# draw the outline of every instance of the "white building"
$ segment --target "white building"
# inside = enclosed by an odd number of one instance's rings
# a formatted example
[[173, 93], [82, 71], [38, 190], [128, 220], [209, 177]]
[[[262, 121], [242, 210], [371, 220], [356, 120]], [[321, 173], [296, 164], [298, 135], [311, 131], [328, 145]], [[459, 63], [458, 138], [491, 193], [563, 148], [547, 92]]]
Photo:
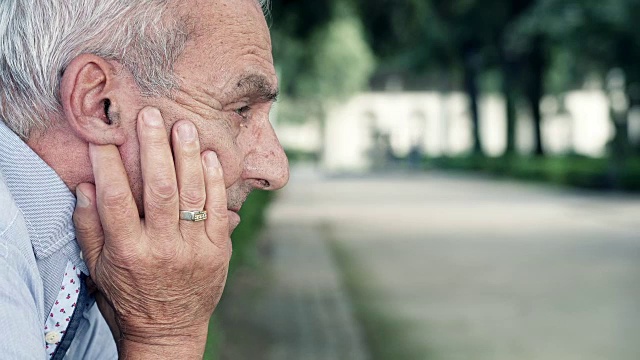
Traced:
[[[365, 171], [372, 166], [372, 152], [377, 138], [385, 136], [395, 156], [406, 156], [414, 146], [429, 156], [458, 155], [468, 153], [472, 146], [472, 135], [467, 99], [464, 93], [410, 92], [362, 93], [330, 111], [326, 123], [326, 139], [323, 156], [323, 166], [329, 171]], [[610, 122], [607, 98], [603, 92], [584, 90], [566, 94], [563, 108], [555, 97], [546, 97], [541, 104], [543, 115], [542, 131], [545, 150], [552, 155], [572, 152], [596, 157], [604, 155], [607, 142], [613, 137], [613, 129]], [[504, 101], [499, 95], [488, 95], [480, 100], [480, 130], [485, 152], [492, 157], [503, 153], [506, 145], [506, 118]], [[276, 119], [276, 130], [284, 148], [313, 152], [321, 148], [321, 137], [319, 124], [311, 122], [300, 125], [279, 124]], [[519, 151], [525, 154], [533, 149], [533, 129], [530, 115], [519, 110], [516, 141]], [[640, 136], [640, 115], [631, 118], [630, 130]]]

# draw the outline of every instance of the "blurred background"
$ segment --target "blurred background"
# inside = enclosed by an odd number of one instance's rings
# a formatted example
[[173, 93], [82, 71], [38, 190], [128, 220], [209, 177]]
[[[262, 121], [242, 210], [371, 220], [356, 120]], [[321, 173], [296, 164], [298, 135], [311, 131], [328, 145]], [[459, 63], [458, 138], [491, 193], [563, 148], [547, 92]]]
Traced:
[[640, 359], [640, 109], [640, 0], [316, 0], [312, 1], [272, 0], [268, 17], [282, 94], [270, 117], [291, 162], [291, 182], [277, 194], [253, 193], [242, 210], [242, 223], [233, 235], [234, 253], [227, 289], [212, 321], [207, 359]]

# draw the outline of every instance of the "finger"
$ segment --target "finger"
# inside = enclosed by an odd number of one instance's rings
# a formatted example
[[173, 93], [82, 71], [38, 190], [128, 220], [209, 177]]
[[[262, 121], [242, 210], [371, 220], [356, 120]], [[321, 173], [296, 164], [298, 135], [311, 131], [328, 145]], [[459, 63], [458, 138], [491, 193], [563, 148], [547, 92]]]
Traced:
[[205, 226], [208, 237], [213, 244], [223, 251], [224, 254], [229, 253], [229, 229], [226, 192], [223, 175], [223, 171], [216, 154], [211, 151], [206, 151], [202, 156], [202, 162], [205, 169], [206, 197], [206, 202], [205, 206], [208, 216], [205, 222]]
[[[174, 157], [179, 193], [179, 206], [180, 210], [201, 210], [204, 208], [206, 196], [202, 162], [200, 152], [200, 146], [197, 131], [194, 125], [188, 121], [180, 121], [173, 128], [173, 143]], [[202, 229], [203, 225], [199, 223], [195, 223], [187, 221], [181, 221], [181, 226], [193, 227], [194, 223], [198, 229]]]
[[152, 232], [158, 234], [165, 234], [168, 230], [177, 228], [179, 211], [177, 182], [173, 159], [163, 118], [158, 110], [154, 108], [146, 108], [141, 111], [138, 120], [138, 134], [140, 145], [140, 153], [144, 192], [144, 205], [145, 225]]
[[96, 262], [102, 251], [104, 244], [104, 235], [97, 208], [95, 198], [95, 187], [91, 184], [79, 184], [76, 188], [76, 195], [77, 199], [76, 206], [73, 216], [77, 240], [81, 248], [84, 261], [92, 274], [94, 271]]
[[105, 246], [112, 246], [116, 249], [124, 250], [131, 246], [128, 239], [132, 237], [139, 238], [140, 234], [140, 222], [138, 210], [131, 192], [129, 181], [118, 149], [113, 145], [97, 145], [89, 144], [89, 151], [95, 182], [95, 200], [105, 238]]

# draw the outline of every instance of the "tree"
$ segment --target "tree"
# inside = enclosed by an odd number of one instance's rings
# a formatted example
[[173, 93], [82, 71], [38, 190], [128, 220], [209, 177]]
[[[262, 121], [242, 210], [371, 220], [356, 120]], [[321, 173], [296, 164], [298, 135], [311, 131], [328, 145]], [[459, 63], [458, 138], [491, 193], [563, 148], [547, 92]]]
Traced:
[[468, 96], [473, 138], [473, 154], [483, 155], [483, 149], [480, 134], [478, 100], [480, 94], [478, 80], [484, 61], [483, 47], [488, 37], [487, 31], [472, 26], [479, 23], [478, 12], [488, 11], [486, 6], [480, 6], [478, 1], [457, 1], [433, 0], [429, 1], [411, 0], [396, 2], [385, 0], [357, 0], [369, 37], [369, 41], [376, 53], [391, 71], [408, 72], [419, 72], [427, 70], [433, 72], [445, 72], [449, 74], [461, 73], [463, 80], [461, 84]]
[[615, 84], [604, 89], [609, 92], [611, 108], [611, 119], [616, 130], [611, 149], [614, 157], [624, 158], [629, 155], [630, 149], [629, 139], [627, 131], [629, 110], [635, 106], [640, 106], [640, 68], [638, 64], [640, 60], [640, 29], [636, 24], [640, 11], [640, 0], [610, 0], [606, 1], [586, 0], [578, 2], [568, 2], [561, 0], [538, 0], [532, 17], [525, 23], [528, 30], [535, 29], [553, 41], [560, 44], [571, 53], [578, 73], [583, 77], [593, 73], [599, 73], [602, 77], [624, 85], [622, 90]]
[[[413, 72], [428, 70], [445, 73], [454, 78], [456, 73], [462, 74], [461, 87], [469, 97], [469, 110], [473, 135], [473, 154], [483, 155], [478, 104], [480, 94], [479, 77], [490, 68], [498, 68], [503, 76], [502, 91], [506, 100], [506, 109], [508, 125], [507, 153], [515, 152], [516, 103], [521, 93], [525, 93], [531, 104], [536, 127], [536, 153], [543, 154], [540, 127], [540, 113], [539, 106], [543, 88], [542, 82], [546, 64], [543, 49], [543, 36], [532, 37], [532, 41], [526, 43], [524, 48], [509, 34], [522, 15], [534, 4], [535, 0], [515, 0], [511, 1], [497, 0], [415, 0], [395, 1], [385, 0], [357, 0], [368, 31], [370, 43], [383, 62]], [[523, 92], [521, 82], [527, 84]]]
[[[348, 0], [316, 1], [306, 6], [299, 3], [283, 12], [280, 25], [272, 29], [277, 57], [284, 57], [278, 66], [281, 71], [282, 88], [286, 97], [282, 105], [289, 109], [289, 113], [302, 113], [314, 117], [320, 122], [322, 136], [324, 140], [325, 118], [329, 108], [367, 87], [369, 78], [374, 69], [375, 63], [374, 55], [364, 39], [363, 28], [361, 23]], [[328, 10], [321, 17], [314, 12], [323, 10]]]

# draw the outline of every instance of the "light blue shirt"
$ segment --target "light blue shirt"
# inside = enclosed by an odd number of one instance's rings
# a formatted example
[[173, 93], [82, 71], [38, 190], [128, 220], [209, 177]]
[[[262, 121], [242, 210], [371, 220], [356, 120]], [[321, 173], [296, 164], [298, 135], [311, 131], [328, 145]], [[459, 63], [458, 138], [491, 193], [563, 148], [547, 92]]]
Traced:
[[[48, 359], [45, 351], [44, 322], [59, 292], [66, 265], [70, 261], [88, 275], [86, 266], [80, 257], [80, 250], [75, 238], [72, 216], [75, 205], [75, 197], [55, 172], [0, 120], [0, 330], [0, 359]], [[117, 350], [110, 330], [83, 282], [82, 287], [72, 319], [52, 359], [117, 359]]]

